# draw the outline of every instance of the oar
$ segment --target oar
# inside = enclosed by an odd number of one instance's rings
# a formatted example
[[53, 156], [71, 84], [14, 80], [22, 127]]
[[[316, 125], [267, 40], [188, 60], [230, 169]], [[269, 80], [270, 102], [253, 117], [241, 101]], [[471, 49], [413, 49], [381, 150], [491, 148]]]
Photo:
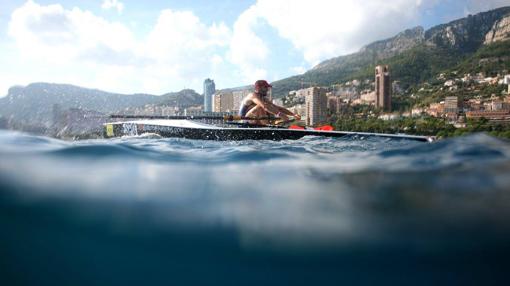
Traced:
[[323, 131], [333, 131], [334, 129], [334, 127], [330, 125], [324, 125], [322, 126], [321, 126], [314, 128], [314, 130]]
[[257, 118], [245, 117], [236, 115], [214, 116], [192, 116], [194, 115], [186, 116], [169, 116], [147, 115], [125, 115], [115, 114], [108, 117], [115, 119], [161, 119], [184, 120], [199, 120], [203, 119], [218, 120], [232, 121], [243, 120], [271, 120], [276, 119], [273, 117], [265, 117]]
[[287, 129], [286, 127], [275, 125], [254, 124], [247, 123], [237, 122], [236, 122], [231, 121], [229, 122], [225, 122], [226, 124], [231, 125], [243, 127], [250, 128], [268, 128], [266, 127], [282, 129]]
[[[313, 130], [320, 131], [334, 131], [334, 127], [330, 125], [324, 125], [320, 126], [313, 128]], [[276, 127], [276, 126], [280, 127], [283, 124], [285, 124], [293, 122], [297, 120], [296, 118], [295, 118], [284, 121], [282, 120], [276, 120], [274, 124], [276, 125], [274, 126], [270, 126], [272, 127]], [[306, 128], [298, 125], [292, 125], [288, 127], [288, 129], [299, 130], [306, 130]]]
[[[313, 128], [313, 130], [320, 131], [334, 131], [334, 127], [330, 125], [325, 125], [321, 126]], [[306, 130], [306, 128], [302, 126], [296, 125], [292, 125], [288, 128], [290, 129], [299, 130]]]
[[297, 120], [296, 118], [291, 118], [293, 119], [283, 120], [281, 119], [275, 120], [274, 124], [277, 125], [281, 125], [293, 122]]

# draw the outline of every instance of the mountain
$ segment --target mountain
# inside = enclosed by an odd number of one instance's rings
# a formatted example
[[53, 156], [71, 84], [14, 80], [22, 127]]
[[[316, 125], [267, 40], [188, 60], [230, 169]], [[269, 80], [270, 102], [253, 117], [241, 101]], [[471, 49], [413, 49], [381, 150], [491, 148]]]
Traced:
[[160, 96], [158, 105], [175, 106], [184, 107], [200, 105], [203, 104], [203, 99], [204, 101], [203, 95], [198, 94], [194, 90], [190, 89], [185, 89], [178, 92], [168, 93]]
[[66, 84], [34, 83], [25, 87], [17, 86], [10, 88], [6, 97], [0, 99], [0, 115], [21, 124], [48, 127], [52, 124], [53, 112], [54, 105], [58, 104], [60, 109], [64, 110], [72, 108], [78, 108], [84, 110], [95, 111], [106, 114], [114, 113], [129, 107], [134, 107], [143, 106], [148, 104], [167, 105], [186, 107], [192, 105], [196, 105], [201, 103], [203, 99], [201, 96], [192, 90], [185, 90], [175, 93], [170, 93], [159, 96], [146, 94], [119, 94], [101, 91], [96, 89], [90, 89]]
[[[402, 32], [391, 38], [369, 44], [356, 53], [327, 60], [317, 65], [302, 75], [291, 77], [273, 82], [273, 96], [278, 97], [284, 96], [291, 90], [301, 89], [303, 83], [327, 86], [353, 79], [373, 79], [374, 66], [378, 64], [389, 64], [393, 80], [401, 81], [401, 86], [406, 88], [435, 77], [440, 72], [454, 69], [460, 72], [481, 72], [490, 73], [496, 70], [510, 70], [510, 7], [503, 7], [433, 27], [426, 31], [420, 26]], [[138, 94], [129, 95], [112, 93], [63, 84], [34, 83], [24, 87], [18, 86], [10, 88], [7, 96], [0, 99], [0, 116], [21, 124], [47, 127], [51, 125], [54, 105], [58, 104], [62, 110], [73, 108], [100, 112], [106, 114], [115, 113], [130, 107], [144, 106], [148, 104], [186, 107], [194, 105], [202, 104], [203, 97], [192, 90], [183, 90], [179, 92], [160, 95]]]
[[487, 33], [484, 44], [489, 44], [500, 41], [505, 41], [510, 39], [510, 15], [509, 15], [497, 21], [494, 25], [489, 33]]
[[438, 72], [454, 67], [460, 64], [485, 46], [493, 44], [510, 39], [510, 6], [469, 16], [449, 23], [436, 26], [426, 31], [421, 27], [406, 30], [391, 38], [369, 44], [356, 53], [330, 59], [320, 63], [302, 75], [294, 76], [273, 82], [273, 94], [277, 97], [285, 96], [290, 90], [301, 89], [302, 83], [328, 86], [337, 83], [341, 83], [356, 78], [364, 79], [373, 77], [373, 70], [376, 64], [390, 64], [393, 80], [399, 80], [406, 87], [431, 78]]

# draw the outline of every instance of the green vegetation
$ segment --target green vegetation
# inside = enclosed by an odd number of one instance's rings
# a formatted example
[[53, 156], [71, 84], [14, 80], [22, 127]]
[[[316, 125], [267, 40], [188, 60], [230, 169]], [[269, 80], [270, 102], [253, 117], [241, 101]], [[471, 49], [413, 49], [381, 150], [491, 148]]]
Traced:
[[[439, 32], [445, 29], [446, 25], [439, 26], [426, 32], [425, 41], [408, 50], [400, 52], [393, 56], [382, 59], [378, 52], [385, 47], [384, 43], [393, 43], [393, 39], [388, 40], [382, 44], [369, 46], [357, 53], [332, 59], [322, 63], [304, 74], [279, 81], [274, 83], [274, 97], [283, 97], [290, 91], [313, 85], [318, 86], [331, 86], [335, 84], [342, 84], [355, 79], [363, 83], [366, 80], [374, 81], [374, 69], [376, 65], [390, 65], [391, 81], [399, 81], [403, 92], [399, 94], [394, 94], [392, 100], [392, 110], [399, 113], [409, 112], [413, 107], [427, 107], [432, 103], [439, 103], [449, 96], [456, 96], [460, 102], [474, 98], [486, 100], [495, 96], [501, 98], [506, 95], [507, 85], [479, 83], [475, 80], [467, 81], [461, 80], [465, 74], [476, 75], [480, 73], [487, 78], [510, 73], [510, 41], [497, 42], [489, 45], [482, 45], [486, 32], [482, 26], [473, 24], [472, 19], [465, 23], [458, 22], [452, 31], [459, 25], [469, 26], [468, 32], [469, 37], [460, 42], [460, 46], [452, 45]], [[366, 132], [402, 133], [447, 137], [457, 136], [473, 132], [487, 132], [494, 136], [510, 138], [510, 124], [483, 120], [467, 120], [465, 128], [457, 128], [440, 118], [405, 118], [385, 121], [378, 118], [382, 111], [371, 106], [344, 106], [341, 115], [332, 115], [331, 122], [338, 130]], [[446, 80], [453, 80], [453, 85], [445, 86]], [[466, 35], [456, 34], [460, 39]]]
[[312, 70], [302, 75], [288, 78], [274, 83], [274, 87], [273, 94], [277, 97], [283, 97], [291, 90], [295, 90], [312, 85], [325, 86], [342, 83], [355, 79], [362, 80], [369, 79], [373, 80], [374, 76], [374, 70], [376, 65], [390, 65], [392, 80], [397, 80], [401, 82], [403, 88], [407, 89], [420, 83], [430, 80], [440, 72], [458, 64], [466, 56], [453, 50], [434, 48], [423, 45], [420, 45], [412, 49], [404, 52], [396, 56], [383, 60], [376, 60], [374, 55], [365, 54], [366, 58], [362, 58], [362, 56], [352, 56], [339, 59], [339, 63], [333, 68], [321, 70]]
[[510, 125], [502, 123], [493, 123], [483, 118], [480, 120], [468, 120], [465, 128], [456, 128], [452, 125], [445, 122], [443, 119], [430, 117], [422, 118], [403, 118], [395, 120], [384, 120], [373, 118], [351, 118], [341, 117], [343, 118], [333, 119], [333, 124], [336, 130], [362, 132], [391, 133], [402, 133], [414, 135], [421, 135], [436, 136], [440, 138], [454, 137], [476, 132], [487, 132], [493, 136], [510, 139]]
[[428, 47], [424, 45], [420, 45], [410, 50], [404, 52], [396, 56], [374, 63], [348, 78], [372, 79], [374, 71], [376, 65], [389, 65], [392, 79], [400, 81], [403, 88], [407, 89], [420, 83], [432, 80], [436, 75], [450, 67], [456, 65], [464, 56], [458, 52], [451, 50]]
[[383, 62], [377, 64], [386, 64], [390, 66], [391, 75], [394, 80], [399, 80], [401, 83], [404, 89], [406, 89], [414, 85], [430, 80], [446, 68], [452, 65], [462, 57], [462, 56], [457, 53], [450, 50], [439, 49], [437, 48], [433, 49], [425, 46], [420, 46]]
[[383, 60], [376, 60], [376, 56], [368, 52], [338, 58], [331, 68], [313, 69], [301, 75], [274, 82], [273, 95], [278, 98], [285, 96], [289, 91], [312, 85], [325, 86], [342, 83], [355, 79], [362, 80], [368, 79], [373, 80], [375, 65], [389, 65], [391, 73], [392, 80], [400, 81], [402, 87], [407, 91], [425, 83], [434, 84], [440, 84], [435, 77], [441, 73], [445, 73], [448, 79], [470, 73], [474, 74], [482, 72], [488, 76], [494, 76], [501, 72], [510, 70], [510, 41], [504, 41], [482, 46], [475, 53], [464, 53], [459, 50], [433, 47], [422, 44], [400, 54]]
[[[487, 99], [493, 96], [501, 97], [506, 96], [507, 86], [505, 85], [491, 85], [487, 84], [483, 85], [478, 85], [474, 83], [457, 83], [457, 89], [451, 91], [444, 88], [442, 84], [440, 85], [425, 84], [411, 89], [405, 95], [397, 95], [393, 97], [393, 110], [398, 111], [409, 110], [414, 106], [426, 107], [433, 103], [437, 103], [444, 100], [448, 96], [454, 96], [458, 97], [460, 102], [467, 99], [477, 98]], [[411, 93], [413, 97], [410, 96]]]
[[469, 73], [473, 74], [481, 72], [489, 76], [495, 76], [498, 72], [510, 69], [510, 41], [505, 41], [503, 42], [497, 42], [489, 45], [483, 46], [475, 53], [471, 56], [458, 64], [454, 69], [458, 71], [460, 75]]
[[419, 46], [396, 56], [382, 61], [368, 60], [358, 62], [349, 68], [341, 67], [325, 71], [313, 71], [308, 72], [303, 75], [294, 77], [275, 83], [275, 87], [274, 94], [280, 97], [290, 90], [299, 89], [303, 86], [307, 87], [311, 84], [327, 86], [344, 82], [355, 79], [363, 80], [368, 79], [373, 79], [373, 75], [375, 66], [380, 64], [389, 65], [391, 66], [392, 79], [400, 81], [404, 90], [412, 86], [431, 79], [438, 73], [457, 63], [462, 56], [449, 50], [435, 49], [423, 46]]

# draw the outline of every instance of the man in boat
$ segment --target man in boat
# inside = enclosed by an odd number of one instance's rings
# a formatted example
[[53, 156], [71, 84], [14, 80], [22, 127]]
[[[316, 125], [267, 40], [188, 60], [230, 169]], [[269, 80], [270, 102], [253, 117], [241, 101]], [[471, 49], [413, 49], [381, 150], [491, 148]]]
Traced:
[[[256, 119], [259, 118], [266, 118], [270, 115], [274, 115], [284, 121], [288, 121], [290, 116], [297, 120], [301, 119], [300, 115], [292, 113], [292, 112], [285, 108], [274, 104], [268, 98], [269, 91], [272, 87], [266, 80], [257, 80], [254, 85], [254, 91], [246, 96], [243, 100], [240, 107], [239, 115], [243, 117], [248, 117]], [[254, 120], [249, 123], [258, 124], [269, 124], [268, 120]]]

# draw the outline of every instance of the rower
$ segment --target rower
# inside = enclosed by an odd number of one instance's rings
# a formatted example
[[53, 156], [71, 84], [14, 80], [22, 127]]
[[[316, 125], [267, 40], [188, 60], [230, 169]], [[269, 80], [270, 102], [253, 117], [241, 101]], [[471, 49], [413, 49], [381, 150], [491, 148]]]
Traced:
[[[272, 87], [266, 80], [257, 80], [254, 85], [254, 91], [246, 96], [241, 103], [239, 114], [242, 117], [248, 117], [256, 119], [259, 118], [266, 118], [270, 115], [274, 115], [284, 121], [288, 121], [290, 116], [294, 117], [297, 121], [301, 118], [300, 115], [292, 113], [290, 110], [270, 102], [267, 96]], [[266, 125], [270, 123], [266, 120], [254, 120], [249, 123], [256, 124], [262, 124]]]

